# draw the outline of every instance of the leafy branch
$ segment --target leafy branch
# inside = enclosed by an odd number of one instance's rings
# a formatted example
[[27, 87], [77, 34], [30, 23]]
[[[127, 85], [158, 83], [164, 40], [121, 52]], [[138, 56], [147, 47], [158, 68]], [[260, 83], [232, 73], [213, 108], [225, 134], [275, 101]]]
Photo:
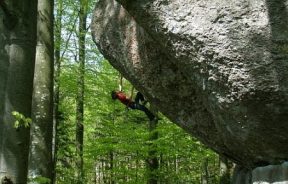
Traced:
[[16, 111], [13, 111], [12, 114], [16, 120], [14, 124], [14, 128], [18, 129], [19, 128], [25, 126], [23, 127], [28, 128], [30, 125], [32, 121], [31, 118], [27, 118], [22, 114]]

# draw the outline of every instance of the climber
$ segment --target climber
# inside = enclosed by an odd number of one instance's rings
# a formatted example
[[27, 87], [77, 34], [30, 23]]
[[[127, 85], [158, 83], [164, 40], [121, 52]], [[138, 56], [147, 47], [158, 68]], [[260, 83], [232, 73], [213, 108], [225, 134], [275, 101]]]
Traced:
[[127, 108], [140, 110], [144, 112], [146, 114], [150, 121], [154, 120], [155, 117], [152, 112], [149, 111], [145, 106], [145, 102], [146, 102], [143, 95], [139, 92], [136, 94], [135, 101], [134, 101], [130, 98], [129, 98], [121, 91], [114, 91], [114, 89], [111, 93], [111, 96], [113, 100], [115, 100], [117, 99], [122, 103], [127, 106]]

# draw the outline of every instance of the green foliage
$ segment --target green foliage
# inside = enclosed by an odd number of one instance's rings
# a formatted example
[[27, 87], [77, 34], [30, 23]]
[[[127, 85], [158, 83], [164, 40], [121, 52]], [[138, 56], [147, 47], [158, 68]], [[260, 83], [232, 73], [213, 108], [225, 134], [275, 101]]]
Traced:
[[[140, 111], [131, 110], [127, 111], [125, 107], [117, 101], [113, 101], [110, 96], [110, 91], [118, 88], [118, 72], [111, 67], [107, 61], [103, 60], [92, 68], [87, 68], [85, 78], [85, 113], [84, 166], [86, 177], [85, 183], [95, 183], [95, 175], [98, 181], [96, 183], [101, 183], [115, 181], [118, 183], [147, 183], [146, 160], [148, 156], [149, 146], [149, 133], [148, 120], [144, 113]], [[159, 137], [153, 144], [155, 146], [159, 163], [159, 168], [156, 174], [162, 183], [199, 183], [201, 178], [203, 160], [208, 158], [209, 163], [210, 179], [213, 183], [217, 183], [219, 170], [218, 165], [218, 156], [214, 153], [202, 145], [197, 139], [193, 138], [162, 115], [162, 119], [158, 124], [157, 130]], [[62, 69], [61, 82], [61, 110], [65, 117], [58, 130], [59, 136], [59, 145], [57, 171], [61, 176], [56, 180], [60, 183], [73, 183], [74, 174], [75, 138], [75, 103], [76, 83], [74, 73], [74, 69], [73, 65]], [[124, 91], [129, 94], [131, 86], [126, 80], [124, 83]]]
[[[86, 52], [85, 74], [84, 133], [84, 170], [86, 181], [83, 183], [122, 183], [141, 184], [147, 183], [147, 167], [146, 162], [149, 155], [149, 151], [151, 143], [156, 152], [155, 153], [159, 163], [159, 168], [152, 174], [156, 175], [161, 183], [200, 183], [201, 178], [203, 161], [208, 159], [208, 169], [211, 174], [209, 179], [211, 183], [217, 183], [219, 170], [218, 163], [218, 156], [204, 146], [196, 139], [189, 135], [162, 115], [157, 127], [158, 139], [153, 141], [149, 140], [149, 134], [148, 120], [146, 116], [143, 112], [135, 110], [128, 110], [120, 103], [111, 99], [110, 92], [118, 88], [119, 74], [101, 55], [93, 42], [88, 32], [86, 47], [87, 53]], [[61, 73], [59, 81], [60, 85], [60, 110], [63, 116], [57, 130], [57, 184], [75, 183], [75, 153], [76, 149], [75, 144], [75, 101], [77, 89], [77, 51], [75, 26], [73, 24], [77, 18], [77, 10], [74, 1], [69, 0], [64, 2], [63, 13], [63, 38], [64, 42], [57, 43], [61, 48], [63, 55], [61, 66]], [[123, 91], [130, 95], [131, 85], [127, 80], [124, 80]]]
[[22, 114], [16, 111], [13, 111], [12, 114], [16, 120], [15, 120], [14, 124], [14, 128], [17, 128], [15, 129], [22, 127], [28, 128], [30, 125], [32, 121], [31, 118], [27, 118]]
[[30, 178], [28, 179], [29, 183], [45, 184], [51, 184], [51, 180], [48, 178], [40, 176], [34, 178]]

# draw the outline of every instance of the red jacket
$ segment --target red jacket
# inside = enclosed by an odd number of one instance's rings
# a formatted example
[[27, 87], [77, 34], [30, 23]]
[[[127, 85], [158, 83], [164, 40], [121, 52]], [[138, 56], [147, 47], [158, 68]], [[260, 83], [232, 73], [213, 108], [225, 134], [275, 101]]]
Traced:
[[131, 103], [132, 103], [132, 100], [126, 96], [123, 92], [119, 91], [117, 92], [116, 93], [117, 99], [127, 106]]

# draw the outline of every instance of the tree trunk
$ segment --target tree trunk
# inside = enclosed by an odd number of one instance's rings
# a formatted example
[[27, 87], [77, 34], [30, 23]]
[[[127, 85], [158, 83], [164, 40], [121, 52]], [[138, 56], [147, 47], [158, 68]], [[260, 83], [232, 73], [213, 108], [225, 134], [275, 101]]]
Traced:
[[176, 169], [174, 169], [176, 176], [178, 173], [178, 160], [177, 153], [174, 157], [174, 168]]
[[219, 155], [219, 159], [220, 175], [220, 184], [230, 184], [231, 182], [232, 168], [233, 164], [230, 162], [229, 161], [226, 157], [222, 156]]
[[158, 132], [156, 129], [158, 122], [156, 118], [154, 120], [150, 121], [149, 122], [149, 127], [150, 135], [149, 139], [150, 143], [149, 143], [147, 163], [148, 175], [148, 179], [147, 183], [150, 184], [157, 184], [158, 180], [158, 175], [157, 173], [159, 165], [157, 155], [157, 149], [155, 143], [154, 145], [154, 141], [158, 139]]
[[52, 177], [52, 143], [53, 121], [53, 55], [53, 1], [49, 0], [42, 0], [38, 2], [37, 34], [36, 58], [35, 65], [34, 84], [34, 88], [32, 102], [32, 115], [30, 152], [29, 159], [29, 179], [35, 179], [40, 177], [49, 179], [51, 183]]
[[109, 163], [110, 167], [109, 170], [110, 168], [110, 182], [108, 183], [113, 184], [115, 184], [114, 177], [114, 170], [113, 172], [114, 166], [114, 155], [113, 151], [110, 151], [109, 154], [109, 159], [110, 165]]
[[[0, 82], [0, 172], [0, 178], [1, 182], [8, 182], [16, 184], [27, 184], [27, 168], [29, 148], [29, 128], [20, 127], [18, 130], [13, 127], [15, 120], [11, 113], [15, 110], [27, 117], [31, 117], [31, 103], [33, 84], [33, 78], [35, 57], [36, 35], [36, 17], [37, 7], [36, 0], [26, 0], [18, 1], [14, 0], [5, 2], [10, 13], [11, 13], [11, 17], [5, 16], [0, 8]], [[4, 18], [5, 25], [1, 22]]]
[[202, 184], [207, 184], [211, 183], [209, 181], [209, 177], [208, 162], [208, 158], [205, 158], [203, 161], [202, 168], [201, 183]]
[[77, 159], [76, 157], [77, 175], [77, 182], [78, 184], [82, 184], [84, 182], [83, 163], [83, 141], [84, 127], [83, 123], [84, 117], [83, 119], [84, 107], [84, 85], [85, 63], [85, 51], [86, 53], [85, 46], [86, 27], [87, 11], [87, 0], [80, 0], [79, 24], [79, 69], [78, 88], [77, 96], [76, 109], [76, 153]]
[[135, 182], [138, 182], [138, 174], [139, 170], [138, 172], [140, 166], [139, 165], [139, 152], [137, 149], [136, 154], [135, 169]]
[[53, 168], [54, 172], [53, 173], [52, 182], [50, 183], [54, 184], [56, 180], [56, 172], [55, 172], [57, 156], [57, 128], [59, 124], [59, 120], [63, 117], [61, 117], [61, 113], [59, 111], [59, 100], [60, 94], [59, 96], [60, 85], [59, 81], [61, 68], [61, 55], [60, 57], [61, 46], [62, 38], [61, 40], [62, 26], [62, 16], [63, 2], [62, 0], [58, 0], [57, 3], [57, 14], [55, 20], [55, 43], [54, 41], [55, 47], [55, 53], [54, 51], [55, 56], [54, 77], [54, 93], [53, 122], [53, 143], [52, 152]]

